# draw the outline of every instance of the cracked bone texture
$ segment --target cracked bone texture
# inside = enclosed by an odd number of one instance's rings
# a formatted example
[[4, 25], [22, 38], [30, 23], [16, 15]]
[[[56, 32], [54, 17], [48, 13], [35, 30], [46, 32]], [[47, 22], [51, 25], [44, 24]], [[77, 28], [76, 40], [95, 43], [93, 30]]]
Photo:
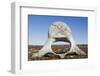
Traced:
[[71, 33], [71, 31], [67, 24], [66, 24], [63, 22], [58, 21], [60, 22], [55, 22], [50, 26], [49, 31], [49, 37], [55, 38], [66, 37]]
[[[84, 52], [80, 49], [78, 47], [75, 43], [75, 42], [72, 35], [71, 30], [67, 24], [63, 22], [59, 21], [53, 23], [52, 24], [49, 28], [48, 34], [48, 38], [43, 47], [43, 48], [38, 51], [39, 52], [33, 53], [32, 57], [41, 57], [48, 53], [53, 53], [54, 55], [58, 55], [61, 57], [59, 58], [64, 58], [65, 56], [66, 55], [70, 53], [73, 53], [74, 52], [79, 55], [86, 55], [85, 52]], [[52, 42], [53, 44], [56, 40], [56, 38], [64, 38], [68, 41], [70, 42], [71, 46], [69, 51], [63, 54], [57, 54], [54, 52], [53, 51], [51, 48]]]

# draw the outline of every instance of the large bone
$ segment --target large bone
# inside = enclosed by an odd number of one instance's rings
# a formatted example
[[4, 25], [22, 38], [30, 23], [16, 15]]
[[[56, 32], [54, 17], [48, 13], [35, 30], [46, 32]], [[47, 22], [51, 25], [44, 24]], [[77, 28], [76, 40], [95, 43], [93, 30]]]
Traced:
[[[54, 55], [58, 55], [62, 58], [66, 57], [64, 56], [70, 53], [73, 53], [74, 52], [79, 55], [86, 55], [85, 52], [84, 52], [80, 49], [78, 47], [75, 43], [75, 42], [72, 35], [71, 30], [68, 25], [63, 22], [62, 22], [58, 21], [60, 22], [55, 22], [50, 26], [48, 34], [48, 38], [42, 49], [41, 48], [38, 52], [34, 53], [33, 53], [32, 57], [41, 57], [48, 53], [53, 53]], [[70, 50], [62, 54], [56, 54], [51, 48], [52, 43], [54, 43], [58, 37], [58, 39], [62, 39], [63, 38], [67, 40], [65, 41], [70, 43]], [[66, 51], [66, 48], [65, 49]]]

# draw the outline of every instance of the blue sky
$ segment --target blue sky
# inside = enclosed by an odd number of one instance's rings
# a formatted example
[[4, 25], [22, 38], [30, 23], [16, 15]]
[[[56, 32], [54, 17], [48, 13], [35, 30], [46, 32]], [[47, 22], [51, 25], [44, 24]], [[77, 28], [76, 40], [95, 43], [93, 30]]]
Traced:
[[56, 21], [62, 21], [66, 23], [71, 28], [74, 39], [77, 44], [87, 44], [88, 42], [88, 18], [86, 17], [82, 17], [68, 16], [52, 16], [38, 15], [28, 15], [28, 27], [29, 41], [28, 39], [29, 43], [29, 44], [36, 45], [40, 45], [38, 44], [43, 45], [47, 39], [48, 35], [48, 29], [51, 24]]

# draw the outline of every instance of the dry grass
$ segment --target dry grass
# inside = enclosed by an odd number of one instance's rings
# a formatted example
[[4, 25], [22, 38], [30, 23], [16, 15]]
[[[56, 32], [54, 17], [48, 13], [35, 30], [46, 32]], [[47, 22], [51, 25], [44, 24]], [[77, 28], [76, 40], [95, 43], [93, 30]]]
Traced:
[[[57, 55], [55, 55], [51, 53], [48, 53], [42, 57], [38, 58], [38, 57], [33, 58], [32, 55], [34, 53], [38, 52], [38, 50], [40, 50], [43, 46], [36, 45], [32, 46], [34, 45], [29, 45], [28, 48], [28, 59], [29, 61], [36, 60], [51, 60], [62, 59]], [[65, 56], [64, 59], [78, 59], [83, 58], [81, 59], [86, 58], [88, 58], [88, 45], [84, 44], [85, 45], [79, 45], [77, 46], [87, 54], [85, 55], [77, 55], [76, 53], [72, 53]], [[69, 50], [69, 46], [63, 45], [56, 45], [52, 46], [52, 48], [53, 49], [55, 53], [63, 53], [67, 51], [62, 51], [63, 49], [68, 48]]]

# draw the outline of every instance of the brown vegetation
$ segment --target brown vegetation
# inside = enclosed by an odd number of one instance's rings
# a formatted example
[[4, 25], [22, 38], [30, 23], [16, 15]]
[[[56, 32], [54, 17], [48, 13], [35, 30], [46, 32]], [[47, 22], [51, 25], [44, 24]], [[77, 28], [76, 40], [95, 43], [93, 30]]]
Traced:
[[[62, 59], [57, 55], [55, 55], [51, 53], [49, 53], [40, 58], [37, 57], [35, 58], [32, 57], [32, 54], [38, 52], [38, 50], [39, 50], [44, 46], [36, 45], [29, 45], [28, 48], [28, 59], [29, 61], [36, 60], [51, 60]], [[72, 53], [65, 56], [64, 59], [77, 59], [84, 58], [88, 58], [88, 45], [86, 44], [81, 44], [76, 46], [78, 46], [78, 47], [86, 53], [86, 55], [77, 55], [76, 53]], [[64, 50], [66, 47], [69, 51], [70, 47], [67, 45], [68, 46], [64, 45], [53, 45], [52, 48], [54, 52], [59, 54], [67, 52], [65, 51], [61, 51]]]

